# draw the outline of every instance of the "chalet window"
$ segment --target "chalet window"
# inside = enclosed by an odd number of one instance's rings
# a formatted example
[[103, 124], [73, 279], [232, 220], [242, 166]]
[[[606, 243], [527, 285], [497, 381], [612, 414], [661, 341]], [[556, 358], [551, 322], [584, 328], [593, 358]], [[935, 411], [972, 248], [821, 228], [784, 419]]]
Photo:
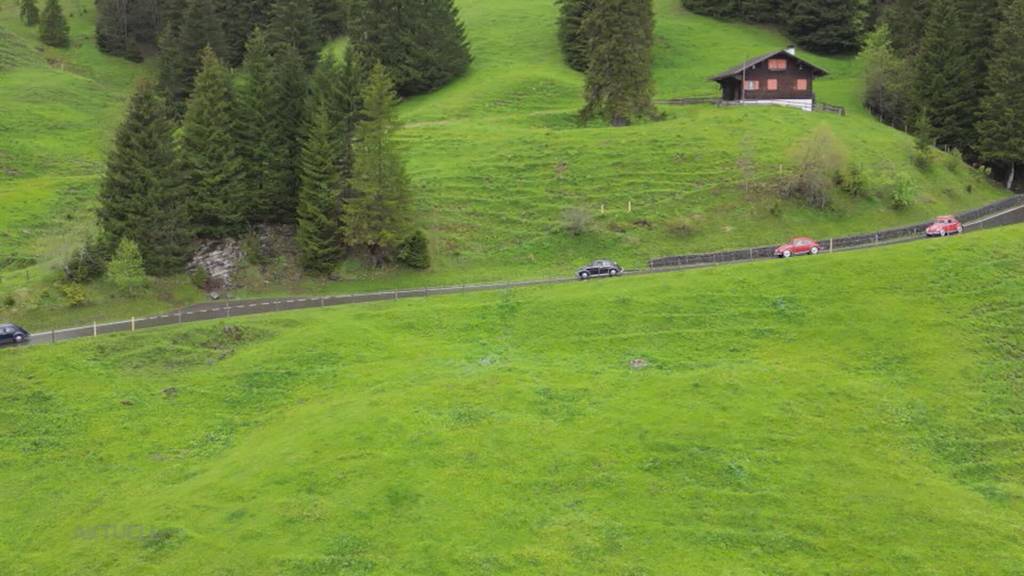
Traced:
[[758, 80], [747, 80], [745, 84], [745, 90], [750, 91], [756, 91], [760, 89], [760, 84]]
[[786, 59], [769, 59], [768, 63], [768, 67], [770, 71], [786, 71], [788, 62]]
[[778, 89], [778, 80], [776, 79], [768, 79], [767, 82], [767, 86], [766, 86], [768, 91], [777, 91]]
[[808, 83], [807, 79], [797, 79], [796, 84], [796, 91], [804, 91], [808, 90]]

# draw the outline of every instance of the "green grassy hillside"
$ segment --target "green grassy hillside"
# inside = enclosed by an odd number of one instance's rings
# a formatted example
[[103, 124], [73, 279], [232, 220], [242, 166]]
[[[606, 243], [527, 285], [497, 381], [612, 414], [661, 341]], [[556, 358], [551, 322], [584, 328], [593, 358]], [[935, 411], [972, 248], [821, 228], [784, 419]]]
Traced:
[[[610, 257], [634, 267], [650, 258], [683, 252], [771, 243], [798, 233], [824, 237], [923, 220], [936, 214], [982, 205], [1003, 193], [963, 165], [951, 169], [942, 161], [925, 174], [911, 166], [912, 139], [873, 120], [859, 108], [860, 64], [855, 60], [806, 56], [833, 74], [815, 87], [823, 100], [851, 108], [847, 117], [774, 108], [719, 109], [711, 106], [664, 108], [667, 120], [621, 129], [576, 126], [575, 112], [581, 105], [582, 76], [563, 65], [555, 39], [556, 9], [552, 0], [458, 0], [476, 60], [467, 76], [438, 92], [406, 101], [400, 108], [407, 127], [400, 133], [408, 166], [416, 188], [416, 213], [432, 242], [434, 269], [426, 273], [390, 270], [370, 273], [357, 263], [346, 264], [340, 284], [258, 278], [238, 293], [360, 290], [379, 286], [436, 284], [562, 273], [596, 257]], [[90, 211], [108, 147], [135, 78], [152, 73], [152, 63], [142, 66], [99, 54], [92, 42], [92, 2], [70, 0], [73, 47], [69, 50], [40, 49], [34, 33], [17, 22], [15, 4], [9, 0], [1, 5], [0, 98], [0, 236], [0, 306], [13, 301], [3, 314], [41, 327], [105, 317], [130, 305], [136, 314], [203, 296], [189, 289], [187, 279], [158, 284], [145, 299], [126, 305], [101, 285], [89, 289], [89, 305], [69, 311], [53, 285], [56, 267], [93, 225]], [[786, 45], [786, 39], [771, 29], [715, 21], [684, 12], [676, 0], [656, 0], [657, 32], [655, 71], [658, 97], [713, 95], [717, 86], [705, 78], [750, 56]], [[913, 208], [894, 211], [883, 198], [853, 199], [837, 194], [833, 210], [815, 211], [794, 202], [780, 202], [771, 188], [789, 149], [821, 124], [827, 124], [849, 150], [852, 161], [863, 166], [876, 192], [895, 177], [909, 176], [919, 192]], [[589, 231], [577, 236], [564, 231], [565, 214], [572, 209], [593, 216]]]
[[0, 410], [0, 483], [11, 496], [0, 509], [0, 561], [4, 574], [187, 574], [304, 575], [323, 574], [908, 575], [1015, 575], [1024, 563], [1024, 432], [1021, 359], [1024, 329], [1024, 228], [854, 253], [580, 284], [308, 311], [4, 352]]
[[36, 28], [27, 28], [18, 21], [16, 3], [6, 0], [0, 4], [0, 161], [0, 273], [12, 264], [19, 269], [26, 262], [34, 260], [50, 263], [63, 257], [93, 223], [87, 209], [95, 196], [109, 146], [135, 79], [147, 73], [148, 67], [101, 55], [93, 42], [93, 2], [85, 0], [64, 0], [62, 4], [70, 25], [72, 45], [68, 50], [46, 48], [38, 41]]

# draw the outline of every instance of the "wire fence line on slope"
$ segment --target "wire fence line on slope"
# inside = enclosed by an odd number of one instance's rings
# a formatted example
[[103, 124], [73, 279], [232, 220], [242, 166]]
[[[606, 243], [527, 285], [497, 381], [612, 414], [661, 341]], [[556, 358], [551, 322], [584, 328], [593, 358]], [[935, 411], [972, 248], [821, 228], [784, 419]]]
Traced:
[[[546, 285], [574, 282], [573, 276], [512, 281], [481, 283], [333, 295], [282, 297], [276, 298], [202, 303], [165, 313], [129, 319], [34, 333], [31, 344], [51, 344], [67, 340], [195, 322], [293, 310], [405, 299]], [[642, 275], [744, 262], [774, 257], [774, 247], [762, 247], [678, 256], [650, 260], [646, 269], [627, 270], [629, 275]], [[1024, 222], [1024, 195], [1008, 198], [980, 208], [958, 214], [967, 232]], [[820, 242], [829, 253], [907, 242], [923, 238], [927, 224], [917, 224], [873, 233], [833, 238]]]

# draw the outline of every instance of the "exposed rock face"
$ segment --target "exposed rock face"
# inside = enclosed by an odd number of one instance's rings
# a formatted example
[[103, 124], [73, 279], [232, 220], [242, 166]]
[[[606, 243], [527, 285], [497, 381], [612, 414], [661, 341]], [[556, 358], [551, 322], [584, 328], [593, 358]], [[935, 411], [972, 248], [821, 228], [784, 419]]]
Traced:
[[240, 241], [233, 239], [204, 242], [193, 257], [188, 266], [188, 271], [191, 273], [200, 268], [205, 269], [208, 279], [207, 290], [225, 289], [231, 287], [231, 280], [236, 270], [244, 263], [245, 255]]

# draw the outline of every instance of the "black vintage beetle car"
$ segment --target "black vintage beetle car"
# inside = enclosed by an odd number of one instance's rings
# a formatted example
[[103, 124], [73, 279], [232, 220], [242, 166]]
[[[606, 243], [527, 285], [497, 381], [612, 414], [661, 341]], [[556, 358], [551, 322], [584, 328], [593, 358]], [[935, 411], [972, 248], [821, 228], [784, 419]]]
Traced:
[[8, 323], [6, 324], [0, 324], [0, 346], [27, 343], [30, 338], [30, 334], [22, 328], [13, 324]]
[[608, 260], [595, 260], [595, 261], [579, 269], [576, 274], [579, 279], [584, 280], [594, 277], [601, 276], [617, 276], [622, 274], [624, 269], [615, 262]]

